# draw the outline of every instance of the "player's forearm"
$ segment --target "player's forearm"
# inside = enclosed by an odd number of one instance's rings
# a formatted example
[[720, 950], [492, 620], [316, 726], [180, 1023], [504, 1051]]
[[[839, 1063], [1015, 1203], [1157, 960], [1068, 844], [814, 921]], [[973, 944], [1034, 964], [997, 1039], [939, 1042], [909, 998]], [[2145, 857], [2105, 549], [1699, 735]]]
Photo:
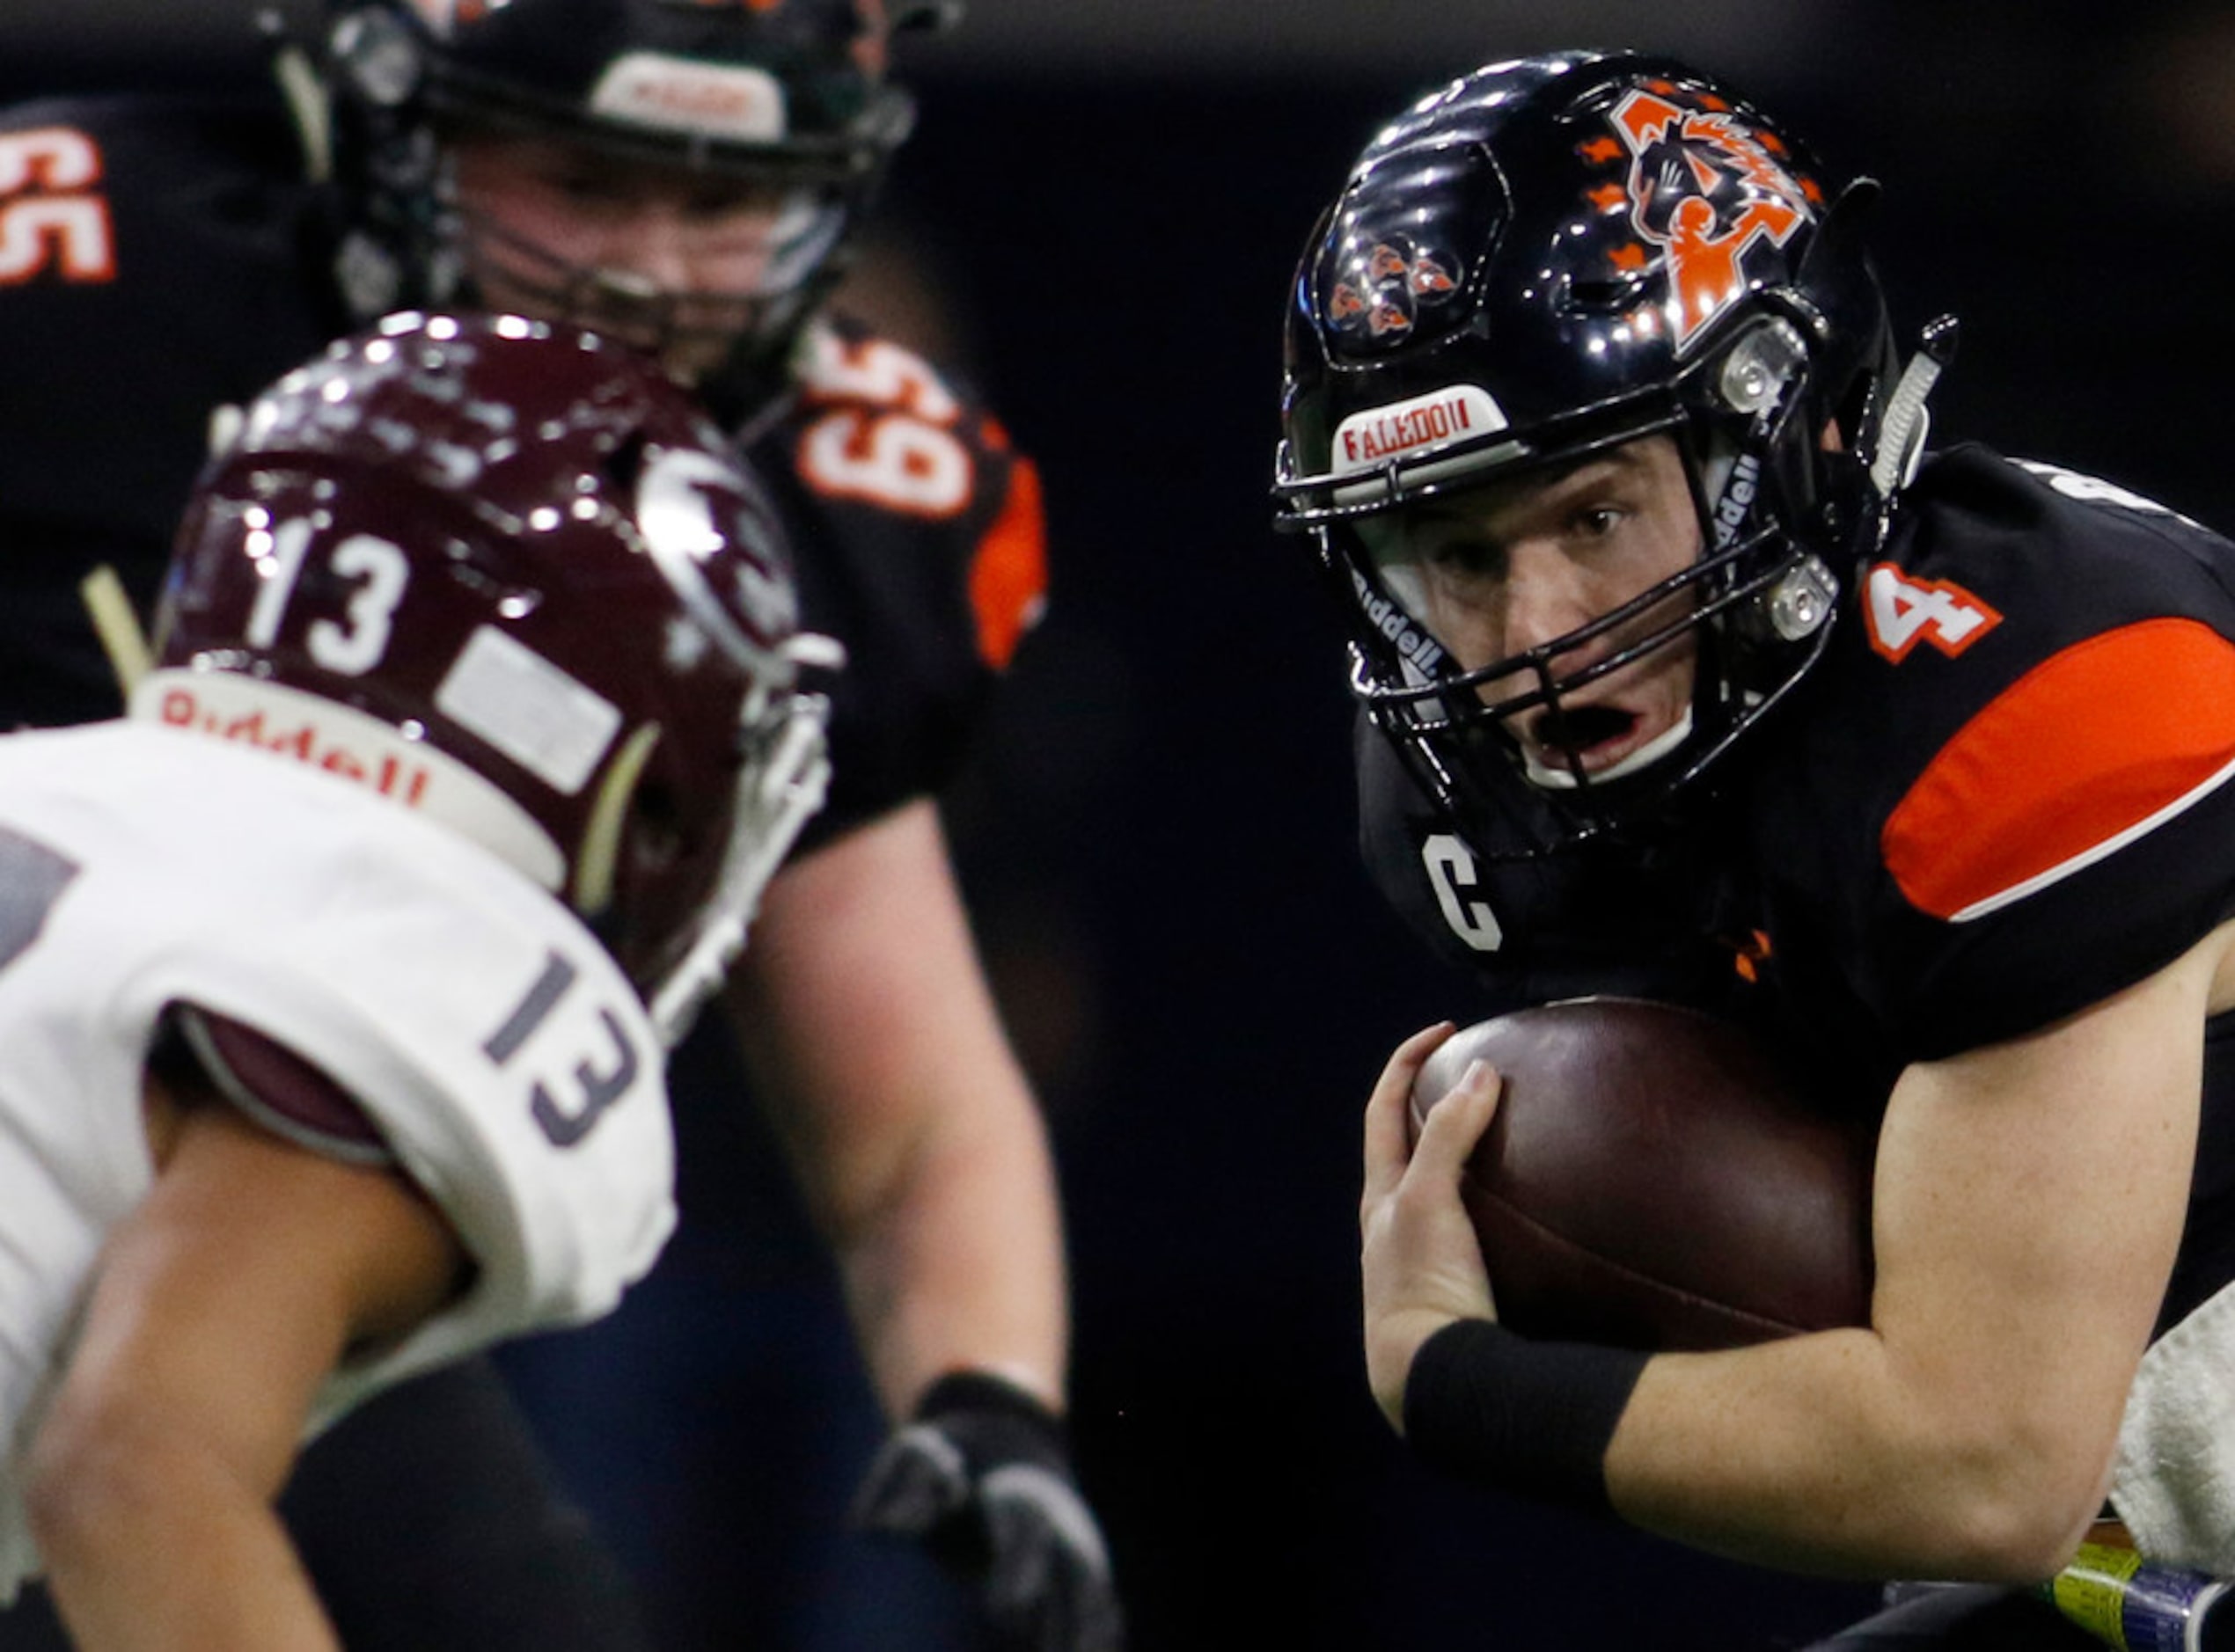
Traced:
[[144, 1436], [137, 1440], [82, 1441], [59, 1451], [44, 1441], [31, 1496], [34, 1526], [53, 1594], [76, 1644], [90, 1652], [317, 1652], [340, 1645], [276, 1517], [264, 1499], [210, 1454]]
[[1067, 1325], [1059, 1221], [1046, 1137], [1029, 1082], [1007, 1040], [956, 888], [934, 803], [920, 798], [809, 854], [775, 880], [731, 995], [744, 1050], [819, 1226], [838, 1253], [866, 1357], [880, 1396], [893, 1416], [909, 1415], [921, 1390], [948, 1370], [999, 1368], [1053, 1402], [1060, 1396]]
[[2052, 1575], [2068, 1558], [2101, 1504], [2112, 1444], [2111, 1433], [2070, 1419], [2060, 1429], [2041, 1407], [2010, 1404], [2013, 1389], [1955, 1383], [1903, 1366], [1877, 1334], [1858, 1329], [1822, 1334], [1726, 1354], [1655, 1357], [1640, 1378], [1606, 1455], [1607, 1488], [1617, 1511], [1634, 1523], [1674, 1539], [1762, 1564], [1836, 1575], [2033, 1581]]
[[1019, 1099], [990, 1120], [942, 1129], [890, 1178], [878, 1196], [830, 1214], [831, 1226], [851, 1307], [876, 1387], [890, 1415], [905, 1416], [925, 1388], [943, 1373], [960, 1369], [993, 1369], [1061, 1409], [1070, 1327], [1056, 1186], [1044, 1137], [1028, 1099]]
[[1905, 1070], [1880, 1129], [1873, 1194], [1873, 1328], [1805, 1337], [1720, 1355], [1656, 1360], [1643, 1375], [1608, 1456], [1608, 1484], [1617, 1506], [1642, 1524], [1751, 1558], [1812, 1569], [1993, 1580], [2046, 1578], [2068, 1559], [2104, 1496], [2123, 1409], [2173, 1264], [2192, 1174], [2201, 1081], [2197, 1027], [2221, 950], [2213, 941], [2114, 997], [2035, 1034]]

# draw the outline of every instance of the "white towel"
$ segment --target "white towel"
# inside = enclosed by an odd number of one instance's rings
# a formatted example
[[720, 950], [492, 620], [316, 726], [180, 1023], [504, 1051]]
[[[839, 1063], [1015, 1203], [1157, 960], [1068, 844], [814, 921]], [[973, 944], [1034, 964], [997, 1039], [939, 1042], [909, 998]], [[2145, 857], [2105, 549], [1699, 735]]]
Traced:
[[2111, 1500], [2143, 1554], [2160, 1563], [2187, 1567], [2223, 1578], [2235, 1577], [2235, 1284], [2224, 1288], [2148, 1349], [2141, 1363], [2122, 1417]]

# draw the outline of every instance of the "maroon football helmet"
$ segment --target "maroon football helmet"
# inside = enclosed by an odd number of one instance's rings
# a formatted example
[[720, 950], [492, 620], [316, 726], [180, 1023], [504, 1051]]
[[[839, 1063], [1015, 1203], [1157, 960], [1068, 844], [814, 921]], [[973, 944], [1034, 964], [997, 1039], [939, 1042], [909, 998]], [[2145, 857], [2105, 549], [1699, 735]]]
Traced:
[[799, 664], [836, 647], [797, 632], [795, 596], [773, 513], [718, 430], [647, 359], [583, 331], [516, 318], [403, 314], [342, 343], [265, 391], [203, 473], [181, 526], [159, 619], [158, 668], [134, 690], [133, 713], [262, 746], [385, 793], [475, 838], [566, 899], [597, 926], [673, 1038], [734, 956], [760, 891], [824, 790], [824, 700], [796, 687]]

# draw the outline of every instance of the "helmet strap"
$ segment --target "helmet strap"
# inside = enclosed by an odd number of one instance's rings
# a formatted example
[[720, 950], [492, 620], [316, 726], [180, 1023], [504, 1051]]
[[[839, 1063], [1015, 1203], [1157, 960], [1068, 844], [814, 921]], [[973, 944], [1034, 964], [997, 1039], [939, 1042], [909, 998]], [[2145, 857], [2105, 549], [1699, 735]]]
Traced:
[[612, 900], [624, 827], [648, 762], [663, 733], [659, 723], [647, 723], [634, 729], [611, 762], [597, 792], [575, 856], [569, 897], [576, 910], [589, 917], [603, 910]]
[[1917, 352], [1909, 359], [1893, 391], [1879, 425], [1877, 445], [1870, 464], [1870, 479], [1880, 497], [1889, 501], [1912, 479], [1922, 457], [1931, 420], [1925, 401], [1955, 351], [1960, 332], [1954, 318], [1942, 315], [1924, 328]]

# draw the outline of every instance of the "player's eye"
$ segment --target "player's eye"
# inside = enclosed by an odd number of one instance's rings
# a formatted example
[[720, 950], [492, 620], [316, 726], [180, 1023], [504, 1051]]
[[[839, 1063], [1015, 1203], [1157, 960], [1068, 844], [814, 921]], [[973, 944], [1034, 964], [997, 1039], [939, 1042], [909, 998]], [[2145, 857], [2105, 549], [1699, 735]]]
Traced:
[[1572, 519], [1572, 529], [1578, 537], [1588, 540], [1604, 539], [1613, 534], [1629, 513], [1612, 504], [1600, 503], [1586, 506], [1575, 512]]

